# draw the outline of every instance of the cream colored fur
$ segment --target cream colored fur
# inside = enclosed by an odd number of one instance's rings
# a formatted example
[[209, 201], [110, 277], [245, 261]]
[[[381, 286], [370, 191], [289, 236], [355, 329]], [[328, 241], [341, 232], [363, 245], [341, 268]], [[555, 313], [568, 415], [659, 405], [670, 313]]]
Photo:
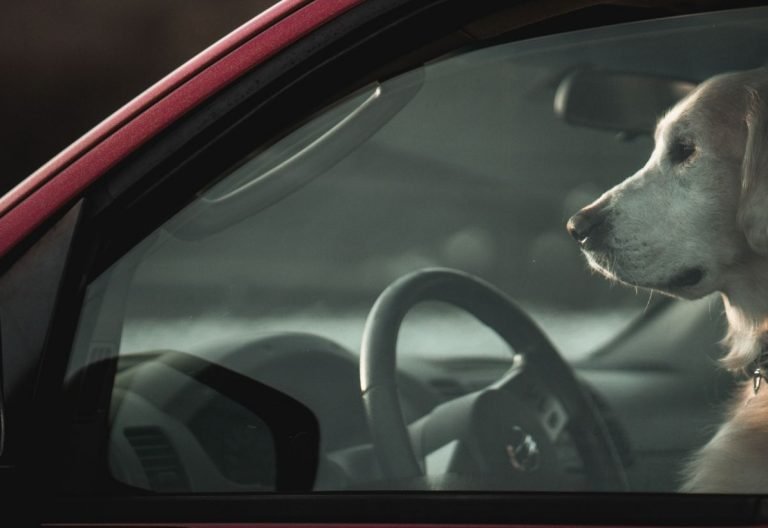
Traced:
[[[592, 266], [611, 279], [685, 298], [697, 298], [716, 291], [723, 295], [729, 327], [724, 367], [742, 372], [768, 344], [768, 69], [760, 69], [719, 75], [703, 83], [659, 121], [655, 135], [656, 145], [646, 165], [631, 177], [610, 190], [591, 206], [608, 210], [609, 228], [603, 246], [583, 250]], [[755, 397], [750, 386], [739, 389], [727, 419], [709, 443], [693, 459], [686, 471], [685, 492], [768, 493], [768, 381]], [[700, 282], [676, 287], [674, 278], [692, 268], [703, 272]], [[682, 162], [680, 152], [690, 153]]]

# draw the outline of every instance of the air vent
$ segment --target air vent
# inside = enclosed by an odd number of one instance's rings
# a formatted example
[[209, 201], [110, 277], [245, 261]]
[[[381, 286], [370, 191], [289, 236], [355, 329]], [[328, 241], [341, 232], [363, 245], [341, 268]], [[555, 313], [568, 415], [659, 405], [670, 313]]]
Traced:
[[149, 482], [150, 488], [157, 492], [174, 492], [189, 491], [189, 481], [176, 451], [167, 436], [160, 428], [152, 426], [125, 428], [124, 434], [140, 461]]

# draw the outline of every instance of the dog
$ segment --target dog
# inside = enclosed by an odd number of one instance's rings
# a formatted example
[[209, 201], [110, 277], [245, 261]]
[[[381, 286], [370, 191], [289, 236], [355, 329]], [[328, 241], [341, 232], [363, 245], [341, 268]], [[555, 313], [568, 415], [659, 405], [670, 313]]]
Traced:
[[759, 390], [768, 369], [768, 68], [721, 74], [706, 80], [668, 111], [659, 121], [654, 134], [655, 146], [645, 166], [568, 219], [567, 230], [577, 242], [591, 267], [612, 280], [691, 300], [719, 291], [723, 298], [729, 330], [724, 342], [728, 350], [722, 361], [725, 367], [737, 371], [747, 369], [755, 377], [740, 387], [726, 419], [712, 439], [693, 458], [686, 470], [681, 491], [707, 493], [768, 493], [768, 387]]

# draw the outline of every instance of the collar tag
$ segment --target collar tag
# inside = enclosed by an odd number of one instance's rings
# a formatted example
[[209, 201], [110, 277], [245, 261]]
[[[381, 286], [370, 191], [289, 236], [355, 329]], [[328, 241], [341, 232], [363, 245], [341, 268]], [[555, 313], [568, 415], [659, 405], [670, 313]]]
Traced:
[[762, 349], [759, 356], [752, 364], [752, 382], [753, 394], [757, 395], [762, 385], [762, 381], [764, 380], [768, 381], [768, 344], [765, 344]]

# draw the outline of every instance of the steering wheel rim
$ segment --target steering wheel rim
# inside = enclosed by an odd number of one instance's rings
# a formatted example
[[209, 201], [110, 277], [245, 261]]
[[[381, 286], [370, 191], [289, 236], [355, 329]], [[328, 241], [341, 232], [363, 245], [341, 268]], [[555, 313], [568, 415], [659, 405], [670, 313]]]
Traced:
[[442, 268], [431, 268], [414, 272], [397, 279], [380, 294], [368, 315], [362, 339], [360, 369], [362, 399], [376, 454], [385, 477], [392, 479], [417, 479], [424, 475], [416, 457], [400, 406], [396, 381], [396, 345], [400, 326], [405, 316], [416, 304], [426, 301], [444, 302], [466, 311], [499, 335], [516, 353], [524, 355], [526, 365], [546, 374], [547, 381], [558, 395], [571, 421], [579, 425], [590, 452], [595, 454], [589, 462], [595, 466], [590, 468], [601, 482], [601, 486], [622, 490], [627, 488], [623, 467], [601, 416], [571, 369], [536, 323], [503, 292], [481, 279], [461, 271]]

